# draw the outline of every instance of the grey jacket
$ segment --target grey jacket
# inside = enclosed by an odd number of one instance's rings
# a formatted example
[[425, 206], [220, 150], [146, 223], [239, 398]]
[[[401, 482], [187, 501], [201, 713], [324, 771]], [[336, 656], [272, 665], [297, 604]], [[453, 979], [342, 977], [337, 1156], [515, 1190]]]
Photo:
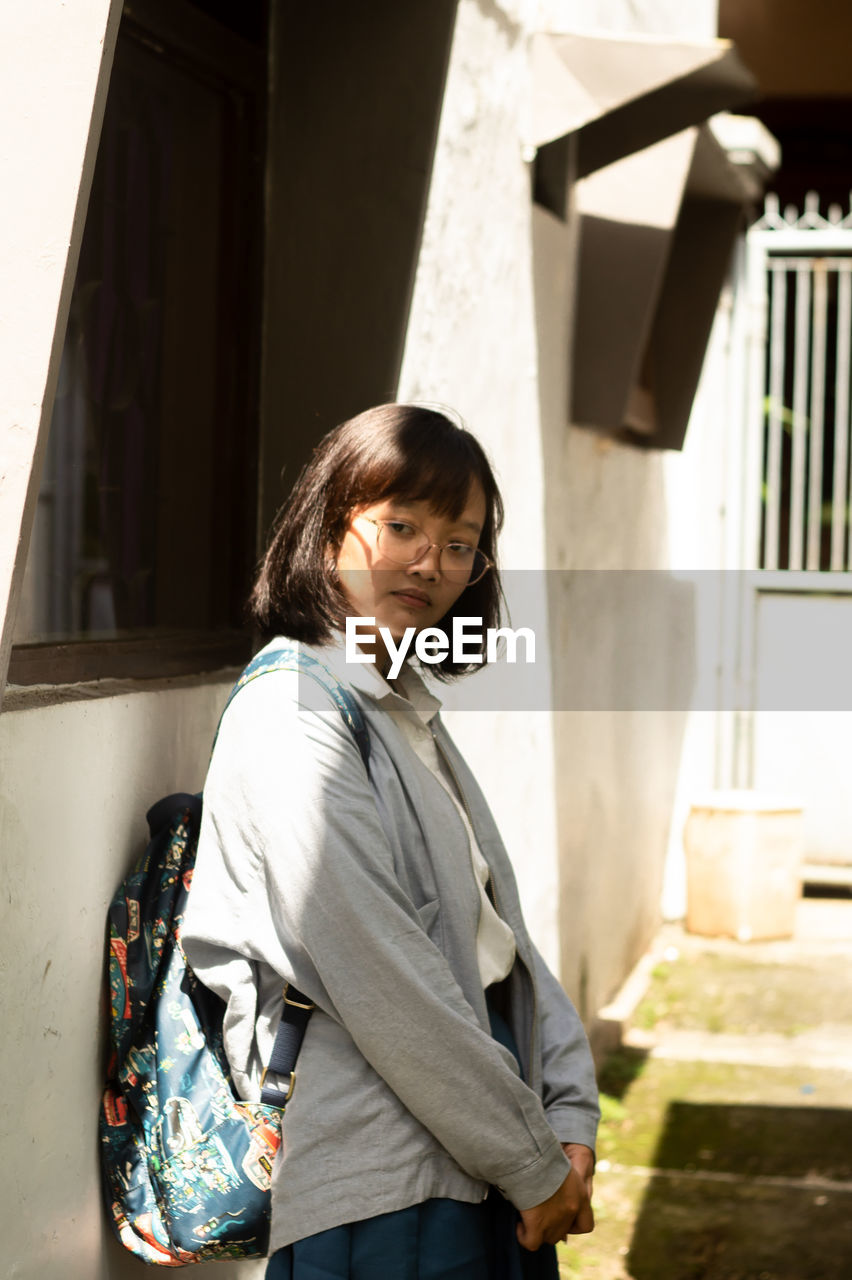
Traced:
[[255, 1099], [280, 1012], [282, 981], [291, 981], [317, 1003], [298, 1059], [296, 1088], [284, 1116], [284, 1143], [273, 1173], [270, 1251], [315, 1232], [440, 1196], [475, 1202], [494, 1184], [520, 1209], [540, 1203], [558, 1188], [570, 1168], [559, 1143], [594, 1144], [598, 1114], [593, 1067], [580, 1019], [526, 934], [511, 866], [486, 802], [439, 719], [433, 720], [435, 737], [460, 787], [481, 850], [490, 865], [496, 907], [515, 933], [518, 957], [510, 977], [511, 1021], [522, 1058], [523, 1081], [510, 1054], [492, 1039], [475, 948], [479, 903], [464, 826], [450, 796], [417, 757], [385, 708], [404, 705], [370, 667], [346, 666], [341, 650], [308, 649], [347, 682], [363, 711], [371, 742], [369, 777], [355, 742], [329, 695], [311, 680], [286, 671], [262, 676], [239, 692], [223, 719], [204, 790], [204, 815], [183, 940], [188, 958], [203, 981], [226, 1000], [225, 1045], [241, 1095]]

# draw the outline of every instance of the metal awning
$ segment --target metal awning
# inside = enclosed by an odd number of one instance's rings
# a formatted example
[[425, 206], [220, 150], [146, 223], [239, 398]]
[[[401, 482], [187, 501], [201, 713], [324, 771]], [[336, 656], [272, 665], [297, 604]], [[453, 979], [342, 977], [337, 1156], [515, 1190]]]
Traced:
[[742, 62], [732, 41], [678, 41], [642, 35], [622, 36], [538, 33], [532, 37], [532, 115], [529, 143], [538, 148], [573, 133], [577, 135], [577, 167], [575, 177], [580, 178], [614, 162], [754, 98], [758, 84]]
[[685, 130], [591, 175], [577, 185], [575, 198], [579, 222], [578, 278], [574, 332], [571, 420], [660, 448], [681, 448], [683, 443], [721, 288], [746, 206], [760, 193], [773, 156], [764, 162], [741, 144], [752, 140], [728, 116]]

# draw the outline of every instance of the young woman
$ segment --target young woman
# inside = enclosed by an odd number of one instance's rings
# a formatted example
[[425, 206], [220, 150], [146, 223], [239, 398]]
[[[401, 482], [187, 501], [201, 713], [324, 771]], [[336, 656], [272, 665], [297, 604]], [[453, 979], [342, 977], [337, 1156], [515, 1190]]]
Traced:
[[[503, 513], [499, 492], [483, 450], [471, 435], [431, 408], [386, 404], [344, 423], [322, 441], [284, 506], [252, 594], [252, 615], [276, 649], [289, 639], [317, 659], [356, 698], [370, 736], [369, 767], [327, 690], [286, 670], [256, 680], [242, 690], [223, 719], [204, 792], [204, 818], [183, 941], [201, 979], [227, 1001], [224, 1040], [238, 1090], [256, 1100], [280, 1012], [282, 982], [291, 982], [314, 1002], [273, 1175], [269, 1280], [514, 1280], [557, 1277], [555, 1242], [593, 1228], [590, 1196], [598, 1109], [592, 1062], [579, 1017], [526, 934], [512, 868], [482, 794], [440, 720], [439, 704], [410, 661], [389, 681], [392, 652], [408, 628], [450, 630], [454, 614], [483, 618], [483, 631], [498, 624], [500, 593], [495, 544]], [[346, 618], [360, 618], [360, 662], [346, 662]], [[449, 654], [431, 671], [448, 680], [476, 669]]]

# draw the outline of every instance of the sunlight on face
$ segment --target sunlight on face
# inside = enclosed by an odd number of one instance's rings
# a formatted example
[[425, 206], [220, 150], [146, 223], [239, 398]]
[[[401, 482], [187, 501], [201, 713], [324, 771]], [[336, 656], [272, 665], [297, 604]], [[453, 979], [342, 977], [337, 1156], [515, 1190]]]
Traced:
[[[404, 502], [391, 498], [355, 510], [336, 556], [337, 574], [352, 616], [376, 618], [374, 633], [378, 638], [378, 627], [386, 627], [397, 641], [410, 626], [419, 630], [437, 624], [464, 591], [466, 583], [452, 580], [439, 566], [440, 547], [450, 543], [477, 546], [486, 518], [486, 501], [481, 485], [473, 480], [463, 511], [454, 519], [437, 513], [426, 500]], [[399, 522], [398, 534], [406, 534], [405, 525], [421, 530], [432, 545], [411, 564], [401, 564], [389, 559], [376, 544], [381, 522]], [[384, 649], [377, 637], [380, 652]]]

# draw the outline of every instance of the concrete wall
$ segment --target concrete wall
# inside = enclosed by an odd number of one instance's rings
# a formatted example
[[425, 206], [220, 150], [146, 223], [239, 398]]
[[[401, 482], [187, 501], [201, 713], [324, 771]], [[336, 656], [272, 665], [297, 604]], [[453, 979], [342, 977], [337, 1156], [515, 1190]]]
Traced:
[[756, 790], [798, 800], [803, 806], [804, 855], [813, 862], [852, 864], [852, 795], [847, 784], [849, 749], [852, 738], [852, 684], [849, 677], [849, 655], [852, 650], [852, 599], [839, 595], [821, 595], [790, 591], [756, 592], [755, 657], [754, 780]]
[[[728, 504], [732, 499], [731, 485], [740, 473], [737, 434], [740, 419], [731, 406], [735, 390], [729, 351], [738, 334], [732, 331], [731, 289], [725, 288], [714, 325], [683, 451], [664, 459], [664, 490], [669, 530], [669, 564], [674, 572], [687, 572], [694, 581], [705, 573], [709, 585], [698, 592], [694, 622], [695, 669], [703, 674], [715, 672], [725, 643], [725, 599], [719, 595], [722, 582], [718, 572], [726, 567], [733, 535], [728, 518]], [[729, 716], [720, 715], [705, 698], [688, 709], [672, 805], [661, 908], [665, 919], [681, 919], [686, 909], [685, 857], [683, 833], [692, 800], [709, 789], [729, 784], [718, 746]]]
[[[65, 702], [49, 692], [10, 692], [0, 723], [0, 849], [4, 883], [0, 979], [6, 1031], [0, 1051], [5, 1086], [0, 1124], [0, 1156], [6, 1269], [15, 1280], [123, 1280], [144, 1270], [114, 1242], [102, 1214], [95, 1130], [104, 1063], [99, 1002], [104, 964], [104, 915], [112, 892], [145, 842], [144, 814], [150, 803], [171, 790], [201, 788], [216, 721], [231, 679], [224, 675], [185, 685], [76, 688]], [[264, 395], [266, 520], [281, 496], [278, 473], [283, 461], [302, 463], [318, 435], [344, 414], [393, 395], [455, 5], [443, 0], [373, 13], [376, 32], [365, 31], [361, 16], [329, 28], [326, 16], [278, 18], [270, 153], [273, 253], [270, 258]], [[122, 4], [106, 0], [37, 0], [3, 14], [0, 143], [6, 186], [27, 193], [27, 200], [2, 201], [0, 395], [0, 584], [5, 592], [22, 576], [44, 438], [52, 397], [85, 208], [85, 181], [94, 160], [111, 45]], [[263, 1265], [217, 1266], [222, 1280], [263, 1274]], [[316, 98], [289, 73], [295, 48]], [[421, 54], [417, 83], [409, 76], [405, 42]], [[0, 593], [9, 644], [15, 613]]]
[[[567, 425], [567, 353], [573, 283], [571, 226], [535, 223], [530, 197], [530, 172], [520, 141], [528, 91], [525, 43], [539, 6], [519, 0], [461, 0], [398, 397], [439, 400], [457, 408], [490, 449], [509, 505], [503, 561], [517, 569], [658, 567], [669, 562], [672, 531], [690, 522], [690, 511], [674, 509], [672, 496], [701, 471], [701, 445], [672, 461], [607, 442]], [[87, 700], [6, 710], [0, 720], [0, 848], [4, 862], [2, 999], [8, 1029], [0, 1053], [6, 1082], [0, 1136], [7, 1267], [15, 1280], [118, 1280], [143, 1272], [105, 1234], [100, 1214], [94, 1125], [102, 1067], [97, 998], [103, 967], [104, 914], [108, 898], [144, 838], [144, 810], [163, 791], [199, 786], [227, 679]], [[589, 1018], [607, 1000], [646, 944], [655, 925], [671, 795], [676, 785], [682, 724], [660, 717], [456, 713], [452, 727], [488, 792], [515, 860], [534, 932]], [[554, 689], [581, 643], [594, 643], [596, 615], [584, 611], [581, 631], [568, 601], [549, 601]], [[644, 22], [683, 21], [682, 6], [599, 5], [595, 22]], [[549, 5], [566, 22], [590, 15], [589, 5]], [[217, 1268], [222, 1277], [260, 1275], [262, 1267]], [[695, 5], [696, 34], [704, 34], [707, 5]]]
[[[0, 1074], [4, 1082], [0, 1128], [4, 1268], [10, 1280], [125, 1280], [151, 1273], [112, 1240], [102, 1214], [96, 1123], [105, 1062], [100, 1002], [105, 964], [105, 917], [112, 892], [146, 842], [145, 812], [153, 801], [172, 790], [195, 790], [201, 787], [215, 725], [230, 683], [227, 679], [195, 687], [172, 687], [26, 709], [6, 709], [0, 719], [0, 861], [2, 880], [2, 1004], [4, 1033], [0, 1043]], [[262, 1267], [220, 1265], [216, 1272], [225, 1280], [262, 1275]]]
[[[570, 426], [566, 420], [568, 356], [574, 286], [572, 227], [530, 206], [530, 171], [519, 142], [528, 99], [523, 43], [532, 27], [656, 31], [701, 39], [715, 32], [715, 5], [545, 3], [538, 5], [461, 0], [401, 379], [400, 397], [443, 401], [458, 409], [489, 449], [502, 481], [509, 515], [501, 549], [505, 566], [522, 569], [661, 569], [672, 563], [674, 546], [687, 530], [713, 564], [718, 500], [708, 498], [708, 529], [690, 529], [697, 513], [678, 496], [699, 478], [707, 445], [703, 431], [676, 458], [634, 449]], [[680, 712], [460, 713], [447, 718], [484, 785], [512, 853], [533, 932], [588, 1019], [610, 998], [648, 943], [657, 924], [665, 858], [688, 724], [685, 706]], [[549, 589], [552, 707], [566, 706], [564, 685], [608, 621], [591, 601], [581, 604]], [[671, 656], [687, 672], [696, 660], [688, 642]], [[696, 748], [702, 771], [710, 766], [705, 733]], [[685, 635], [694, 635], [696, 621], [690, 614]]]
[[[463, 3], [459, 8], [399, 389], [399, 398], [442, 402], [457, 410], [488, 448], [508, 498], [502, 553], [505, 567], [534, 570], [544, 567], [547, 553], [541, 519], [545, 483], [538, 425], [537, 363], [531, 259], [531, 208], [528, 167], [522, 158], [519, 127], [527, 86], [526, 47], [527, 4]], [[550, 960], [558, 963], [558, 911], [552, 887], [558, 880], [552, 727], [548, 714], [531, 714], [519, 725], [515, 717], [473, 712], [450, 717], [451, 727], [484, 782], [514, 860], [537, 939]], [[518, 753], [535, 766], [518, 769]]]
[[[597, 1010], [646, 947], [661, 913], [676, 917], [684, 911], [682, 827], [693, 795], [715, 783], [717, 715], [690, 705], [696, 675], [712, 669], [716, 654], [718, 618], [707, 615], [708, 598], [700, 591], [673, 598], [679, 584], [671, 580], [665, 590], [681, 627], [677, 640], [660, 629], [653, 643], [667, 657], [678, 694], [671, 710], [581, 714], [564, 720], [559, 741], [568, 784], [561, 794], [563, 839], [570, 853], [562, 880], [563, 912], [574, 902], [583, 902], [587, 941], [582, 949], [563, 936], [564, 967], [569, 974], [573, 966], [588, 993], [589, 1012]], [[674, 453], [642, 452], [569, 427], [561, 483], [566, 524], [559, 560], [582, 567], [688, 571], [722, 568], [724, 561], [724, 495], [728, 477], [729, 317], [723, 310], [715, 326], [683, 451]], [[716, 33], [716, 0], [600, 0], [562, 5], [545, 1], [552, 28], [619, 30], [689, 39], [711, 39]], [[567, 646], [572, 643], [571, 611], [563, 612], [562, 625]], [[586, 622], [587, 644], [595, 644], [595, 617]]]
[[337, 5], [331, 18], [325, 5], [293, 5], [280, 0], [272, 5], [271, 70], [268, 148], [268, 224], [261, 424], [259, 529], [263, 542], [273, 515], [319, 439], [336, 424], [369, 406], [394, 399], [455, 13], [455, 0], [374, 0], [369, 6]]
[[540, 30], [656, 34], [689, 39], [713, 38], [716, 34], [718, 0], [539, 0], [536, 21]]

